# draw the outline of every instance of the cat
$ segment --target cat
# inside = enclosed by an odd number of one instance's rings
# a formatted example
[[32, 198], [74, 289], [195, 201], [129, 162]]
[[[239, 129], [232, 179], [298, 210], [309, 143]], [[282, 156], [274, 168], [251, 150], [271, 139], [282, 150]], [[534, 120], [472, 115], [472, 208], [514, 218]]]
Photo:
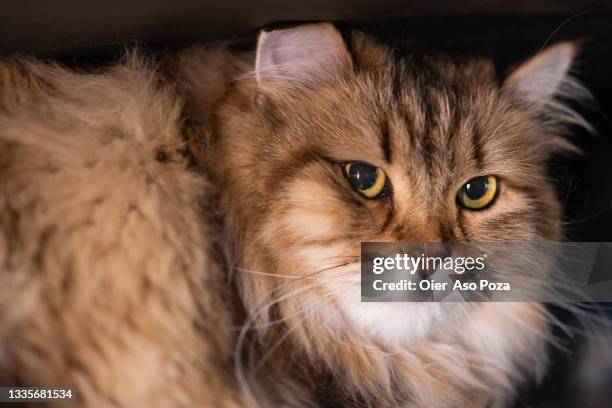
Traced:
[[[359, 31], [343, 37], [331, 23], [314, 23], [261, 32], [255, 53], [224, 46], [199, 46], [165, 57], [156, 68], [133, 55], [114, 68], [81, 74], [52, 64], [21, 60], [4, 61], [0, 66], [0, 377], [2, 384], [37, 386], [72, 386], [81, 406], [214, 407], [255, 406], [340, 406], [469, 407], [502, 406], [512, 401], [521, 383], [540, 380], [546, 368], [549, 331], [543, 306], [536, 303], [422, 304], [360, 303], [359, 248], [360, 241], [405, 241], [496, 242], [562, 238], [560, 206], [545, 170], [552, 153], [576, 150], [563, 136], [564, 125], [582, 120], [557, 99], [585, 95], [568, 73], [578, 45], [569, 42], [551, 46], [514, 70], [500, 83], [491, 62], [383, 44]], [[500, 189], [480, 212], [458, 206], [457, 193], [468, 180], [493, 176]], [[354, 173], [375, 177], [375, 182], [362, 184]]]

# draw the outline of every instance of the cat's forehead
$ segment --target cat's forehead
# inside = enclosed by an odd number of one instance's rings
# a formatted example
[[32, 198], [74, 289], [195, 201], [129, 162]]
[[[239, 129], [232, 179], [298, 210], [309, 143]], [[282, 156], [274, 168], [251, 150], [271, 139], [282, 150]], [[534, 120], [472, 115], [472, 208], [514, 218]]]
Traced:
[[[374, 55], [368, 50], [368, 58], [377, 58], [363, 62], [356, 56], [357, 64], [354, 71], [341, 82], [329, 86], [305, 99], [306, 106], [298, 107], [303, 112], [307, 112], [302, 119], [314, 127], [315, 141], [340, 154], [374, 157], [387, 160], [394, 153], [399, 156], [429, 155], [433, 149], [441, 148], [438, 156], [455, 149], [465, 149], [461, 144], [466, 142], [465, 134], [478, 135], [488, 131], [494, 122], [498, 127], [505, 119], [506, 107], [495, 79], [491, 63], [479, 60], [456, 60], [444, 55], [395, 54], [389, 48], [385, 53]], [[422, 146], [432, 146], [426, 149]]]

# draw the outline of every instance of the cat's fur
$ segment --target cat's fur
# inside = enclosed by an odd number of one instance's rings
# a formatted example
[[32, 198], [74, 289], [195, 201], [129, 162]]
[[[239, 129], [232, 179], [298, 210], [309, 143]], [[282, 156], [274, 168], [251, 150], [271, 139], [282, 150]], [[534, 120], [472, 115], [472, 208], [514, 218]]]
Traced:
[[0, 384], [73, 388], [79, 406], [163, 407], [242, 406], [231, 381], [231, 362], [235, 335], [221, 270], [210, 258], [210, 234], [202, 218], [202, 205], [207, 188], [203, 179], [187, 169], [188, 160], [180, 133], [180, 102], [170, 87], [161, 86], [152, 71], [132, 55], [125, 64], [99, 73], [80, 74], [54, 65], [28, 61], [4, 62], [0, 67]]
[[[74, 384], [83, 402], [92, 406], [227, 406], [240, 405], [457, 407], [499, 405], [511, 400], [519, 383], [541, 377], [546, 365], [547, 324], [541, 305], [531, 303], [477, 304], [360, 304], [358, 261], [360, 241], [501, 241], [561, 238], [560, 209], [544, 167], [552, 152], [572, 148], [560, 135], [560, 125], [581, 120], [554, 99], [571, 84], [567, 73], [576, 48], [571, 44], [559, 44], [522, 66], [500, 85], [490, 62], [386, 47], [359, 33], [349, 37], [347, 44], [330, 24], [315, 24], [261, 34], [257, 54], [198, 46], [164, 62], [164, 87], [146, 67], [133, 62], [97, 75], [84, 75], [37, 63], [7, 63], [2, 66], [0, 118], [0, 257], [0, 370], [2, 381], [33, 385]], [[368, 202], [352, 191], [342, 176], [339, 163], [358, 159], [384, 168], [393, 186], [391, 199]], [[455, 208], [455, 192], [468, 178], [493, 173], [502, 179], [502, 194], [491, 210], [469, 213]], [[187, 166], [178, 115], [183, 101], [184, 135], [198, 165], [211, 183], [210, 188]], [[232, 274], [210, 260], [211, 239], [225, 244]], [[217, 236], [206, 222], [211, 216], [202, 213], [200, 202], [211, 202], [221, 214], [222, 235]], [[244, 314], [231, 301], [229, 279], [236, 283]]]

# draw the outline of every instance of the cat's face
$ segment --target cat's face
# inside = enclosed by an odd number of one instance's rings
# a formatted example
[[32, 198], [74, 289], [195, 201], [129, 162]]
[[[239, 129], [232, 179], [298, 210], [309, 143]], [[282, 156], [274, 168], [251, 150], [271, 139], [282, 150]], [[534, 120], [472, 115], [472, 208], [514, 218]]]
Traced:
[[241, 275], [246, 302], [253, 308], [274, 303], [282, 315], [325, 308], [335, 310], [330, 320], [346, 320], [357, 330], [389, 340], [413, 338], [458, 318], [456, 313], [447, 313], [438, 304], [366, 304], [360, 302], [359, 263], [361, 241], [430, 242], [501, 242], [559, 238], [559, 206], [546, 176], [546, 162], [551, 152], [564, 144], [539, 118], [534, 101], [551, 99], [565, 77], [574, 48], [564, 44], [523, 66], [501, 84], [496, 81], [492, 65], [485, 61], [455, 60], [442, 56], [402, 55], [361, 36], [354, 37], [350, 56], [338, 33], [328, 25], [313, 25], [263, 34], [259, 44], [255, 81], [245, 81], [221, 112], [224, 124], [215, 148], [223, 161], [220, 173], [232, 202], [227, 202], [244, 244], [240, 249], [240, 267], [277, 276]]

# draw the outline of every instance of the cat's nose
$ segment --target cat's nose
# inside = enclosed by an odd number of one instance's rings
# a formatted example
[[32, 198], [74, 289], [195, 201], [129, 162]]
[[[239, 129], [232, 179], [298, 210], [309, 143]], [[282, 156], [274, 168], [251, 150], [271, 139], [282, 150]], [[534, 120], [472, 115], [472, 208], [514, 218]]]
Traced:
[[[427, 243], [424, 249], [424, 253], [425, 259], [441, 258], [443, 263], [445, 257], [451, 256], [451, 249], [449, 244], [445, 243]], [[436, 268], [436, 264], [440, 265], [440, 262], [430, 261], [432, 262], [425, 262], [421, 265], [417, 271], [417, 273], [421, 279], [427, 279], [435, 272]]]
[[422, 279], [426, 279], [433, 274], [434, 271], [425, 267], [420, 267], [417, 272], [419, 277]]

